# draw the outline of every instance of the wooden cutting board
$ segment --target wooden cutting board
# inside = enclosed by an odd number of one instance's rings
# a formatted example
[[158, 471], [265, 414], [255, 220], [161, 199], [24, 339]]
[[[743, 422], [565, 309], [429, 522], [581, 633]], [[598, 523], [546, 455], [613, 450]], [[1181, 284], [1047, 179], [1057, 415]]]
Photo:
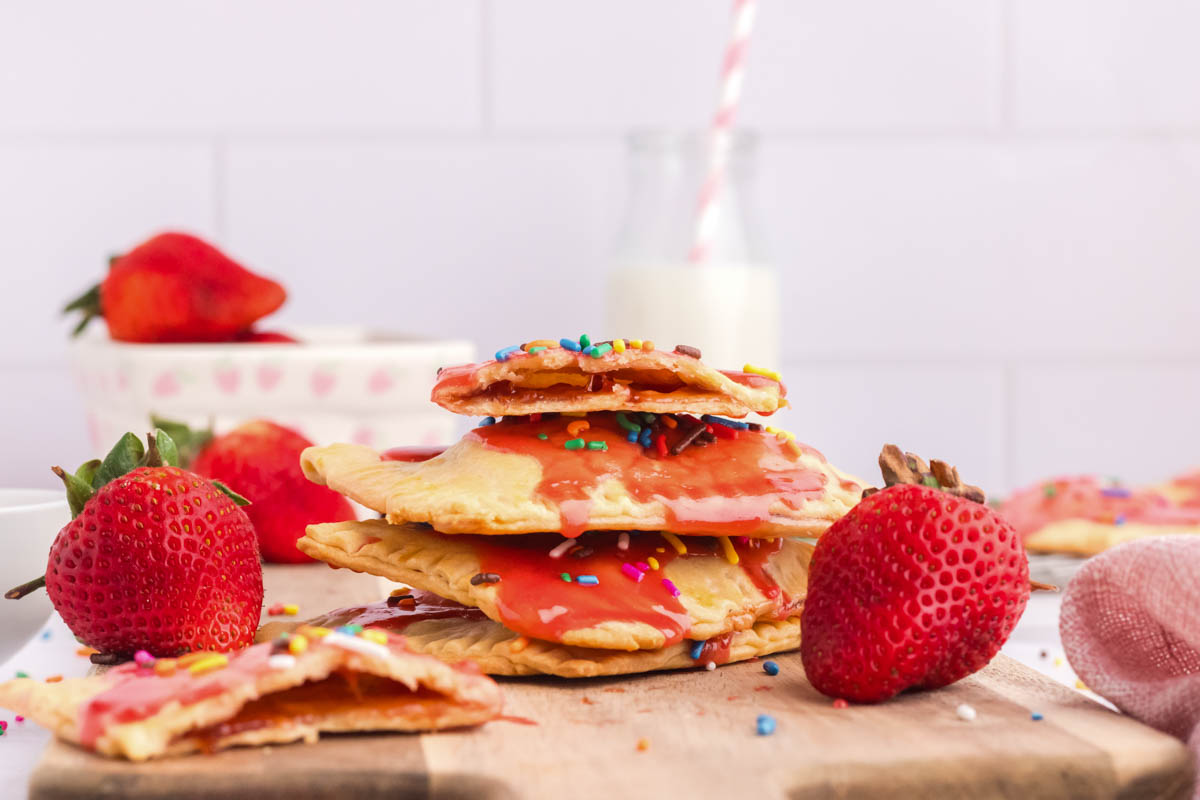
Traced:
[[[497, 721], [478, 729], [423, 735], [328, 736], [316, 744], [237, 750], [135, 765], [94, 756], [69, 745], [50, 744], [32, 778], [30, 793], [35, 800], [105, 796], [133, 798], [391, 798], [414, 797], [479, 798], [761, 798], [1078, 798], [1189, 797], [1195, 769], [1182, 743], [1115, 713], [1003, 656], [977, 675], [940, 691], [908, 694], [886, 704], [836, 709], [806, 683], [798, 654], [774, 656], [782, 671], [776, 678], [765, 675], [760, 662], [729, 665], [712, 672], [701, 670], [593, 680], [505, 679], [506, 714], [534, 722]], [[296, 602], [310, 615], [340, 606], [379, 599], [381, 586], [372, 578], [318, 566], [267, 568], [267, 602]], [[773, 736], [757, 736], [754, 721], [761, 712], [775, 716], [779, 727]], [[969, 703], [979, 714], [973, 722], [958, 720], [954, 708]]]

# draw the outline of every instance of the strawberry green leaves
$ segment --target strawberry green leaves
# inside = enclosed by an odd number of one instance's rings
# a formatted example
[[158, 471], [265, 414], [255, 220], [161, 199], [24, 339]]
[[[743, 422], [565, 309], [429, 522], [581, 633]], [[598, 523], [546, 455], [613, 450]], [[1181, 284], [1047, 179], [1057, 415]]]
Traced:
[[81, 311], [83, 315], [71, 334], [74, 338], [83, 332], [83, 331], [93, 319], [103, 317], [100, 293], [100, 284], [96, 284], [67, 304], [63, 309], [64, 315], [76, 311]]
[[92, 488], [97, 489], [111, 481], [131, 471], [137, 467], [145, 454], [144, 448], [140, 439], [134, 433], [126, 433], [104, 458], [92, 482]]
[[67, 473], [58, 466], [51, 468], [63, 482], [66, 488], [68, 502], [73, 519], [79, 515], [87, 501], [94, 493], [91, 481], [101, 462], [96, 459], [85, 463], [73, 474]]
[[171, 438], [178, 449], [179, 461], [173, 463], [188, 469], [196, 457], [213, 438], [214, 434], [210, 424], [208, 428], [202, 429], [193, 429], [185, 423], [151, 415], [151, 424], [156, 428], [166, 433]]
[[213, 486], [225, 494], [238, 506], [246, 506], [251, 505], [251, 501], [233, 490], [219, 480], [213, 479], [209, 479]]
[[140, 467], [169, 465], [178, 467], [180, 458], [177, 446], [168, 434], [159, 428], [147, 435], [148, 446], [144, 447], [140, 439], [132, 433], [126, 433], [102, 460], [92, 460], [84, 463], [72, 474], [57, 466], [52, 469], [65, 485], [72, 518], [76, 517], [96, 491], [108, 483]]

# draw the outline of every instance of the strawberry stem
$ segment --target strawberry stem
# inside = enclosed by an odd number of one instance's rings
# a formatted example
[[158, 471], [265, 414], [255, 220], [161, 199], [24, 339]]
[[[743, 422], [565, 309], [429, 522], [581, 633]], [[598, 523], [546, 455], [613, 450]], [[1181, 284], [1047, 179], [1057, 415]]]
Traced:
[[4, 595], [6, 599], [19, 599], [45, 586], [45, 576], [43, 575], [33, 580], [9, 590]]
[[141, 466], [154, 467], [158, 467], [163, 466], [164, 461], [159, 449], [157, 438], [154, 432], [147, 433], [147, 449], [145, 454], [141, 461]]

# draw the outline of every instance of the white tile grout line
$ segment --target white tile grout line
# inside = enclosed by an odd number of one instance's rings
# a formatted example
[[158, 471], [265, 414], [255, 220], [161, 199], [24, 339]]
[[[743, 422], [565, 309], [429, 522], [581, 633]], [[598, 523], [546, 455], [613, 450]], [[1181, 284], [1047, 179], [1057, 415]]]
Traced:
[[[187, 130], [160, 133], [141, 130], [83, 131], [47, 130], [13, 132], [0, 130], [0, 146], [106, 146], [115, 147], [187, 145], [210, 145], [217, 136], [228, 146], [272, 144], [283, 145], [340, 146], [362, 144], [471, 146], [483, 144], [539, 145], [556, 144], [607, 144], [619, 141], [629, 129], [622, 127], [603, 129], [524, 130], [520, 129], [496, 130], [491, 119], [488, 130], [390, 128], [385, 126], [373, 129], [313, 129], [287, 130], [226, 128], [203, 131]], [[986, 126], [965, 128], [833, 128], [826, 129], [756, 128], [764, 140], [773, 144], [841, 144], [874, 146], [931, 143], [1004, 144], [1016, 147], [1092, 142], [1167, 143], [1195, 144], [1200, 141], [1200, 127], [1164, 129], [1054, 129], [1001, 131]]]

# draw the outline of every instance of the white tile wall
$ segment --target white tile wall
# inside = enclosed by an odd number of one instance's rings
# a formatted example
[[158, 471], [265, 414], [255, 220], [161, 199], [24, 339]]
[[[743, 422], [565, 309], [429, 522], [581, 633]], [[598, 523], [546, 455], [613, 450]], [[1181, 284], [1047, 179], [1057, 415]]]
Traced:
[[[603, 270], [626, 187], [621, 135], [637, 126], [698, 127], [712, 115], [728, 0], [617, 0], [589, 4], [533, 0], [262, 0], [187, 2], [53, 0], [0, 4], [0, 419], [0, 483], [45, 484], [47, 460], [73, 463], [85, 456], [80, 409], [64, 370], [60, 303], [99, 275], [105, 255], [165, 226], [183, 227], [213, 238], [247, 263], [287, 281], [293, 295], [281, 321], [358, 321], [434, 334], [467, 335], [486, 349], [536, 335], [600, 330]], [[742, 119], [764, 132], [758, 198], [784, 284], [786, 361], [795, 405], [785, 422], [849, 470], [870, 474], [882, 440], [956, 460], [972, 479], [997, 490], [1054, 472], [1095, 469], [1149, 480], [1200, 458], [1200, 426], [1188, 422], [1200, 388], [1200, 102], [1197, 6], [1183, 0], [763, 0], [750, 56]]]
[[476, 0], [250, 0], [187, 0], [165, 4], [153, 0], [53, 0], [43, 3], [16, 2], [0, 4], [0, 127], [36, 131], [267, 131], [279, 134], [349, 130], [460, 130], [477, 128], [480, 114], [480, 6]]
[[[1136, 354], [1198, 354], [1200, 319], [1191, 302], [1200, 295], [1200, 224], [1200, 146], [1192, 142], [1103, 140], [1034, 142], [1015, 141], [773, 142], [765, 153], [761, 192], [777, 259], [784, 268], [785, 294], [808, 324], [830, 335], [789, 337], [788, 356], [935, 355], [1006, 357]], [[898, 336], [891, 333], [899, 323], [910, 333]], [[812, 302], [819, 298], [840, 298], [840, 303]]]
[[418, 334], [476, 337], [482, 352], [495, 351], [501, 342], [527, 341], [553, 331], [597, 329], [603, 320], [597, 299], [603, 296], [602, 268], [622, 198], [623, 156], [617, 143], [471, 143], [440, 144], [231, 145], [228, 156], [229, 244], [243, 257], [301, 287], [306, 279], [321, 291], [295, 292], [283, 319], [351, 322], [369, 320]]
[[[1001, 0], [910, 0], [901, 4], [868, 0], [826, 0], [803, 2], [760, 2], [755, 37], [750, 47], [744, 110], [746, 123], [767, 130], [982, 128], [997, 122], [1000, 96], [1002, 34]], [[604, 3], [565, 3], [554, 0], [501, 0], [493, 4], [492, 74], [496, 127], [504, 131], [620, 131], [639, 126], [697, 126], [711, 115], [716, 100], [719, 60], [731, 6], [726, 0], [610, 0]]]
[[1200, 6], [1189, 0], [1013, 0], [1013, 67], [1016, 122], [1022, 127], [1034, 130], [1124, 130], [1195, 129], [1200, 127], [1200, 50], [1195, 46], [1200, 29]]
[[901, 363], [876, 360], [841, 364], [800, 362], [788, 366], [785, 373], [793, 408], [779, 414], [780, 426], [795, 433], [798, 438], [814, 443], [832, 463], [868, 481], [878, 481], [877, 456], [886, 441], [922, 454], [951, 454], [963, 475], [987, 490], [1005, 486], [1006, 382], [1003, 368], [955, 363]]
[[1136, 362], [1030, 365], [1017, 369], [1012, 388], [1012, 411], [1015, 435], [1011, 443], [1014, 473], [1029, 480], [1056, 474], [1073, 474], [1092, 471], [1133, 481], [1159, 481], [1165, 472], [1196, 466], [1200, 459], [1195, 447], [1200, 438], [1200, 421], [1195, 413], [1200, 392], [1200, 372], [1195, 363], [1145, 359]]

